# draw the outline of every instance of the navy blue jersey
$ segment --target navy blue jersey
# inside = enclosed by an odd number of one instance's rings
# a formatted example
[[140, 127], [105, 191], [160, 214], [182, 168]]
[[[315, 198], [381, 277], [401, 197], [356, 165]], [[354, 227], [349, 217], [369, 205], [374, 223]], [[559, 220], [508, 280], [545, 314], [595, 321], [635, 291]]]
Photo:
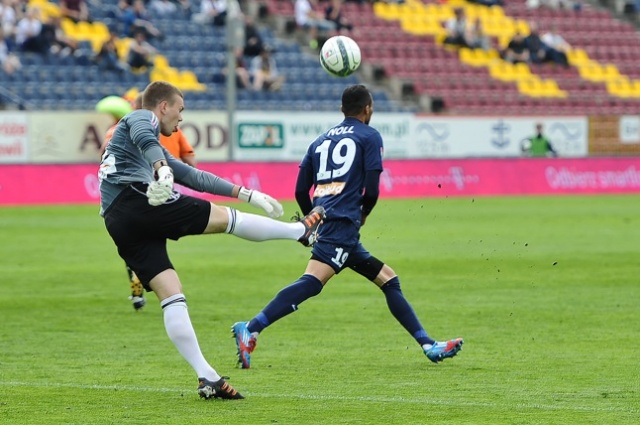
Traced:
[[313, 170], [313, 206], [322, 205], [326, 211], [326, 217], [325, 221], [343, 219], [348, 219], [360, 227], [362, 214], [361, 209], [365, 175], [369, 171], [383, 171], [382, 161], [383, 145], [382, 138], [378, 131], [354, 118], [347, 118], [342, 122], [318, 137], [309, 147], [299, 167]]

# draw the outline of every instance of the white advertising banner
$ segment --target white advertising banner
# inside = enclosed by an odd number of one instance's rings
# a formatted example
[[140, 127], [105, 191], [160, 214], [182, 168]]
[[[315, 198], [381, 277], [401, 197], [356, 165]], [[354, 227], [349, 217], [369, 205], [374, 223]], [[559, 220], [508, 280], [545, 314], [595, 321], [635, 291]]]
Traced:
[[21, 163], [27, 162], [28, 158], [28, 146], [29, 130], [27, 114], [19, 112], [4, 112], [0, 114], [0, 164]]
[[[264, 161], [300, 161], [306, 152], [308, 146], [317, 137], [330, 128], [340, 123], [344, 117], [339, 113], [300, 113], [296, 112], [286, 113], [245, 112], [241, 111], [235, 115], [235, 128], [237, 145], [233, 155], [235, 160]], [[414, 116], [410, 114], [374, 114], [371, 125], [375, 127], [382, 135], [385, 145], [385, 157], [392, 158], [404, 158], [410, 150], [412, 143], [411, 133]]]
[[478, 157], [512, 157], [521, 156], [521, 142], [535, 135], [535, 123], [543, 123], [543, 132], [549, 139], [552, 145], [561, 157], [583, 157], [588, 155], [588, 121], [586, 117], [531, 118], [460, 118], [416, 117], [413, 137], [415, 150], [409, 154], [414, 158], [455, 158]]
[[[544, 134], [550, 139], [555, 150], [563, 157], [582, 157], [588, 154], [588, 122], [586, 117], [539, 118], [468, 118], [415, 116], [411, 114], [381, 114], [374, 114], [370, 125], [381, 133], [385, 146], [385, 158], [394, 159], [493, 157], [521, 157], [521, 141], [534, 135], [536, 122], [544, 125]], [[235, 121], [237, 147], [234, 151], [234, 159], [253, 161], [300, 161], [308, 146], [316, 137], [342, 120], [342, 115], [337, 113], [272, 113], [238, 112]]]
[[[588, 155], [588, 121], [586, 117], [529, 118], [440, 117], [395, 113], [375, 113], [370, 124], [380, 132], [385, 143], [385, 159], [467, 158], [472, 157], [521, 157], [521, 142], [534, 134], [535, 123], [543, 123], [545, 133], [561, 157], [583, 157]], [[214, 111], [190, 111], [185, 114], [181, 127], [196, 153], [197, 160], [202, 162], [243, 161], [272, 161], [297, 162], [302, 159], [308, 146], [316, 137], [343, 120], [342, 113], [278, 112], [240, 111], [236, 113], [233, 130], [237, 143], [231, 150], [226, 113]], [[105, 132], [113, 123], [113, 118], [107, 114], [91, 112], [0, 112], [0, 163], [99, 163], [98, 154]], [[639, 128], [636, 117], [625, 117], [621, 122], [621, 135], [627, 143], [637, 143]]]
[[188, 111], [183, 114], [183, 120], [180, 124], [180, 127], [184, 133], [187, 139], [194, 149], [198, 161], [216, 162], [221, 161], [227, 161], [230, 159], [227, 117], [226, 113], [218, 112], [194, 111]]
[[34, 163], [99, 163], [99, 150], [106, 131], [113, 123], [113, 119], [110, 115], [97, 112], [29, 112], [29, 137], [30, 145], [29, 162]]

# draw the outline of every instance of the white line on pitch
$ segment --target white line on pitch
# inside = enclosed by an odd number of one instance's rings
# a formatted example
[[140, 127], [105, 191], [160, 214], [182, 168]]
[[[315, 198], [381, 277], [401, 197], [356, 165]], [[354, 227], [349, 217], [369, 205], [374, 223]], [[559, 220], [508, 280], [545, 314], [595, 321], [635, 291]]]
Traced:
[[[511, 405], [507, 402], [497, 403], [473, 402], [454, 400], [436, 400], [425, 398], [386, 397], [368, 396], [315, 395], [311, 394], [289, 394], [255, 393], [241, 391], [244, 395], [257, 398], [278, 398], [310, 400], [353, 401], [383, 403], [389, 402], [396, 403], [421, 404], [445, 406], [483, 407], [490, 408], [504, 408], [531, 409], [556, 411], [607, 412], [618, 412], [639, 413], [640, 409], [617, 407], [605, 407], [607, 408], [583, 406], [549, 405], [534, 403], [515, 403]], [[196, 394], [195, 387], [190, 389], [146, 387], [123, 385], [105, 385], [66, 383], [44, 383], [40, 380], [38, 384], [46, 387], [122, 391], [183, 394], [192, 392]], [[0, 386], [32, 386], [33, 382], [0, 381]]]

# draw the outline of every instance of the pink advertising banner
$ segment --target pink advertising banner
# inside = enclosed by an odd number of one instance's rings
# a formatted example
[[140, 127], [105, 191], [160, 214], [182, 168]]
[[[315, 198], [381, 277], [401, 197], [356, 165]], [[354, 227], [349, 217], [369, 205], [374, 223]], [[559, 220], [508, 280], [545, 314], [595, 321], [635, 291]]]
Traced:
[[[396, 198], [451, 196], [573, 194], [640, 193], [640, 158], [528, 159], [465, 159], [443, 160], [387, 160], [381, 180], [381, 197]], [[98, 203], [99, 193], [97, 174], [97, 165], [0, 165], [0, 205], [18, 205]], [[297, 170], [297, 163], [202, 163], [200, 168], [214, 173], [237, 184], [261, 190], [281, 200], [292, 200]], [[185, 189], [187, 193], [203, 196]]]

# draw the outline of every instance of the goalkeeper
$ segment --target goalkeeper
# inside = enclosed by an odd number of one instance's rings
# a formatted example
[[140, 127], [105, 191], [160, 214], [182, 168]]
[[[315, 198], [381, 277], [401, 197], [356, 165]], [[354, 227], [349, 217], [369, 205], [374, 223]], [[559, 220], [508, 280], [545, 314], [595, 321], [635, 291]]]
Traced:
[[[140, 93], [130, 102], [120, 96], [109, 96], [101, 100], [96, 106], [96, 110], [110, 114], [114, 117], [115, 122], [107, 131], [102, 145], [100, 149], [100, 157], [103, 154], [111, 139], [120, 119], [133, 110], [137, 110], [142, 108], [142, 93]], [[176, 158], [189, 165], [195, 167], [197, 163], [193, 149], [180, 129], [169, 136], [159, 135], [159, 143], [165, 148]], [[146, 300], [144, 296], [144, 289], [139, 279], [130, 267], [125, 264], [126, 271], [129, 279], [131, 294], [129, 297], [136, 312], [139, 311], [146, 305]]]
[[168, 256], [166, 245], [167, 239], [177, 240], [183, 236], [214, 233], [227, 233], [252, 241], [279, 239], [297, 240], [307, 247], [314, 243], [318, 227], [324, 217], [324, 211], [320, 206], [297, 223], [287, 223], [217, 205], [202, 199], [183, 195], [173, 190], [174, 181], [195, 190], [242, 200], [276, 218], [283, 214], [282, 206], [274, 199], [263, 193], [233, 184], [211, 173], [196, 169], [174, 158], [159, 144], [159, 135], [171, 135], [181, 122], [184, 100], [181, 91], [169, 83], [157, 81], [148, 85], [143, 94], [142, 109], [131, 112], [121, 119], [103, 155], [99, 169], [101, 204], [100, 213], [121, 257], [134, 271], [147, 291], [153, 291], [159, 300], [163, 313], [165, 329], [169, 338], [196, 373], [199, 380], [198, 393], [204, 398], [242, 399], [241, 395], [225, 381], [205, 359], [201, 351], [189, 316], [181, 282]]

